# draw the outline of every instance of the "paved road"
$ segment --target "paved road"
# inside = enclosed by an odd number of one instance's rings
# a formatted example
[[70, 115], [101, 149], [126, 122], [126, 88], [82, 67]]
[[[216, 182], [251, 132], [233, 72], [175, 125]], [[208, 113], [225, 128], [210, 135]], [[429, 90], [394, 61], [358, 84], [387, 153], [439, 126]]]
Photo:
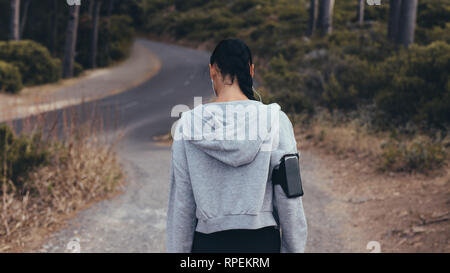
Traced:
[[[208, 68], [209, 53], [145, 40], [139, 41], [160, 58], [162, 65], [160, 72], [148, 81], [126, 92], [94, 102], [68, 109], [68, 113], [77, 112], [87, 119], [92, 111], [103, 114], [103, 120], [110, 120], [118, 116], [118, 129], [126, 133], [117, 149], [126, 168], [128, 178], [125, 193], [111, 200], [105, 200], [80, 213], [78, 217], [69, 221], [67, 228], [54, 233], [42, 247], [42, 252], [63, 252], [70, 239], [75, 237], [80, 238], [81, 252], [164, 252], [165, 220], [168, 192], [168, 180], [170, 157], [170, 148], [157, 146], [152, 143], [152, 136], [167, 134], [176, 118], [171, 117], [171, 108], [178, 104], [194, 105], [194, 96], [203, 96], [206, 101], [212, 94], [209, 77]], [[48, 116], [61, 118], [61, 111], [56, 111]]]
[[[83, 119], [89, 118], [92, 108], [102, 114], [105, 120], [111, 119], [111, 109], [118, 112], [118, 128], [124, 131], [125, 135], [117, 148], [128, 175], [126, 190], [123, 194], [111, 200], [105, 200], [80, 213], [78, 217], [69, 221], [67, 228], [54, 233], [42, 247], [41, 252], [63, 252], [68, 242], [74, 237], [79, 238], [82, 252], [163, 252], [165, 248], [165, 221], [168, 191], [168, 178], [170, 159], [170, 148], [158, 146], [151, 142], [153, 136], [167, 133], [175, 119], [170, 116], [173, 105], [182, 104], [193, 105], [193, 96], [203, 96], [207, 101], [212, 93], [207, 67], [209, 53], [198, 51], [177, 46], [142, 40], [140, 42], [156, 54], [162, 62], [161, 72], [150, 80], [124, 93], [70, 109], [81, 113]], [[322, 168], [320, 160], [310, 153], [302, 153], [302, 162], [306, 196], [304, 202], [309, 228], [307, 252], [334, 252], [353, 251], [343, 237], [346, 215], [337, 208], [339, 202], [328, 189], [333, 177]], [[61, 111], [57, 111], [49, 115], [61, 118]]]

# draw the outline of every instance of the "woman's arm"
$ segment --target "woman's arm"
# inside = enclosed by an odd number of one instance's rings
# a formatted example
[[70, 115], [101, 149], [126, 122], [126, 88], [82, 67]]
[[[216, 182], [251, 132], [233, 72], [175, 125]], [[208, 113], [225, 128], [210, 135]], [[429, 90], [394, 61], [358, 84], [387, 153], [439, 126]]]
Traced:
[[[281, 228], [282, 239], [281, 252], [284, 253], [295, 253], [304, 252], [307, 239], [307, 225], [301, 197], [292, 198], [288, 198], [280, 185], [275, 185], [274, 190], [274, 206], [277, 212], [279, 221]], [[280, 112], [279, 135], [279, 144], [275, 151], [272, 154], [272, 165], [275, 166], [279, 164], [281, 157], [287, 154], [297, 153], [297, 147], [292, 125], [287, 116], [282, 112]]]
[[167, 220], [167, 231], [166, 246], [167, 252], [187, 253], [191, 252], [193, 238], [197, 221], [195, 215], [196, 207], [188, 170], [186, 157], [183, 140], [174, 140], [172, 147], [172, 159], [170, 175], [170, 190], [168, 211]]
[[301, 197], [293, 198], [287, 198], [283, 190], [280, 185], [275, 185], [274, 190], [274, 202], [276, 207], [281, 228], [282, 239], [281, 248], [281, 253], [302, 253], [305, 249], [307, 238], [307, 226], [302, 203]]

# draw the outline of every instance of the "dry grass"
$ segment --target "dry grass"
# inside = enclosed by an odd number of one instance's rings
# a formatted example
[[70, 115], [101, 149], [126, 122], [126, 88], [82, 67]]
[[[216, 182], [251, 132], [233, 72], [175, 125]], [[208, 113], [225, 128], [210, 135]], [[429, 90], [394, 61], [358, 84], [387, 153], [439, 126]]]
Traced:
[[337, 126], [335, 126], [329, 123], [315, 123], [311, 125], [309, 134], [316, 139], [317, 143], [339, 154], [346, 153], [356, 153], [363, 156], [378, 156], [382, 153], [381, 145], [383, 141], [379, 136], [371, 135], [364, 129], [352, 123], [348, 123]]
[[[303, 116], [291, 117], [297, 122], [296, 133], [300, 151], [306, 153], [318, 167], [314, 170], [319, 180], [327, 181], [332, 178], [332, 183], [327, 184], [327, 191], [339, 201], [332, 209], [348, 213], [348, 220], [344, 229], [344, 236], [361, 235], [367, 241], [380, 241], [382, 252], [450, 252], [450, 170], [447, 159], [439, 168], [430, 165], [442, 155], [441, 148], [448, 150], [450, 146], [449, 136], [443, 139], [432, 139], [428, 136], [419, 135], [401, 136], [392, 136], [388, 133], [373, 133], [356, 121], [343, 122], [329, 117], [315, 117], [311, 120], [306, 120]], [[419, 161], [421, 166], [415, 166]]]
[[331, 115], [322, 113], [307, 121], [307, 123], [302, 122], [305, 117], [297, 116], [293, 118], [296, 124], [300, 123], [301, 128], [298, 128], [299, 136], [313, 140], [314, 144], [340, 155], [345, 155], [349, 153], [357, 154], [362, 157], [371, 156], [378, 156], [382, 154], [382, 146], [384, 139], [389, 136], [385, 133], [380, 133], [376, 134], [372, 133], [365, 127], [360, 125], [358, 121], [356, 120], [344, 122], [335, 120]]
[[[58, 226], [68, 216], [94, 202], [111, 196], [119, 190], [123, 180], [123, 173], [113, 148], [115, 142], [108, 141], [101, 136], [99, 125], [103, 126], [103, 122], [81, 126], [69, 126], [70, 122], [65, 119], [64, 125], [66, 136], [61, 140], [58, 136], [47, 142], [51, 157], [49, 162], [32, 170], [23, 179], [27, 185], [21, 192], [15, 188], [13, 181], [8, 180], [4, 177], [1, 184], [0, 199], [0, 252], [15, 252], [27, 250], [39, 243], [44, 234]], [[48, 137], [53, 134], [50, 132], [46, 132]]]
[[294, 120], [300, 121], [301, 126], [298, 126], [299, 138], [305, 138], [310, 143], [342, 157], [352, 156], [358, 158], [371, 158], [374, 167], [382, 171], [409, 172], [419, 172], [426, 173], [438, 169], [442, 169], [448, 166], [448, 158], [450, 143], [450, 136], [443, 139], [433, 139], [430, 137], [422, 134], [408, 135], [399, 135], [393, 136], [388, 132], [374, 132], [369, 130], [367, 126], [362, 125], [364, 123], [357, 119], [343, 121], [329, 114], [322, 113], [304, 123], [301, 116], [294, 117]]

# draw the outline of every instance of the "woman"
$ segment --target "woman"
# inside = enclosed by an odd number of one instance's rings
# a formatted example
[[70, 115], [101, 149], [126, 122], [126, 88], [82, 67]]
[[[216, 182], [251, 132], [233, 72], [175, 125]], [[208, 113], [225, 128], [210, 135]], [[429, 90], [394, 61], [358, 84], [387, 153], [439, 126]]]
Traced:
[[274, 167], [278, 165], [283, 155], [297, 153], [297, 148], [292, 126], [287, 116], [282, 112], [277, 104], [265, 105], [255, 99], [253, 87], [254, 66], [250, 50], [243, 41], [237, 39], [221, 40], [210, 57], [210, 74], [212, 85], [216, 98], [215, 102], [198, 106], [191, 110], [183, 113], [175, 128], [174, 141], [172, 148], [171, 181], [167, 225], [167, 252], [225, 252], [229, 253], [258, 252], [304, 252], [307, 230], [301, 197], [287, 198], [280, 185], [272, 186], [271, 173]]

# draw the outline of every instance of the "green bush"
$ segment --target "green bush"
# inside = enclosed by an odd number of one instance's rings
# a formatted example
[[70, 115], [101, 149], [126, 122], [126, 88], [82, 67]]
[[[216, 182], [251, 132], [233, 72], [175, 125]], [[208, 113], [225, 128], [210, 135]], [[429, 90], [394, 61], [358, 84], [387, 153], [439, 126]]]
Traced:
[[61, 77], [61, 63], [59, 59], [53, 58], [45, 47], [36, 42], [23, 40], [25, 41], [16, 41], [0, 42], [0, 60], [3, 60], [16, 66], [19, 70], [22, 76], [23, 83], [27, 85], [33, 85], [59, 81]]
[[[110, 42], [109, 51], [109, 56], [113, 62], [120, 60], [128, 56], [132, 44], [133, 44], [135, 32], [132, 26], [132, 20], [129, 16], [123, 15], [114, 15], [116, 16], [111, 16], [110, 20], [109, 37], [105, 40]], [[106, 21], [103, 25], [102, 29], [107, 28]]]
[[261, 3], [261, 0], [236, 0], [238, 1], [234, 1], [231, 7], [231, 11], [235, 13], [241, 13], [246, 12], [251, 9], [255, 7], [257, 5]]
[[438, 127], [442, 127], [449, 123], [450, 109], [450, 105], [449, 101], [450, 95], [449, 81], [450, 61], [450, 45], [444, 42], [439, 41], [426, 46], [414, 46], [386, 60], [382, 67], [386, 74], [384, 83], [385, 87], [378, 94], [376, 100], [378, 106], [392, 118], [402, 121], [407, 121], [412, 120], [418, 122], [427, 122]]
[[[128, 56], [134, 37], [134, 29], [132, 26], [132, 20], [129, 16], [121, 15], [114, 15], [109, 18], [109, 20], [104, 18], [100, 21], [97, 54], [97, 67], [105, 67]], [[90, 16], [86, 15], [80, 18], [79, 27], [79, 36], [77, 42], [77, 52], [76, 61], [80, 64], [75, 68], [80, 72], [85, 68], [89, 68], [91, 37], [91, 32], [92, 26]]]
[[326, 84], [324, 93], [322, 94], [322, 98], [326, 106], [330, 109], [341, 109], [348, 110], [353, 109], [357, 106], [358, 93], [356, 89], [355, 89], [353, 85], [346, 89], [342, 87], [336, 79], [335, 75], [332, 74], [327, 84]]
[[301, 91], [293, 90], [289, 92], [281, 92], [274, 95], [269, 98], [270, 102], [275, 102], [279, 104], [286, 113], [305, 113], [309, 114], [313, 113], [314, 109], [310, 99], [306, 96]]
[[204, 5], [208, 3], [208, 0], [188, 0], [190, 1], [182, 0], [174, 0], [175, 5], [176, 9], [180, 11], [184, 11], [200, 6]]
[[0, 125], [0, 182], [5, 179], [12, 181], [17, 190], [21, 190], [25, 186], [23, 183], [24, 179], [30, 170], [48, 162], [49, 156], [48, 148], [42, 140], [41, 134], [35, 133], [29, 136], [23, 135], [16, 137], [8, 126], [4, 125]]
[[296, 90], [303, 85], [303, 80], [300, 74], [295, 72], [290, 65], [283, 56], [280, 55], [276, 57], [273, 57], [270, 63], [270, 68], [267, 72], [263, 74], [264, 83], [271, 91], [275, 93], [282, 92], [287, 92]]
[[438, 26], [433, 27], [430, 31], [430, 29], [422, 28], [418, 27], [416, 31], [416, 35], [417, 39], [420, 43], [421, 44], [429, 44], [435, 41], [439, 40], [444, 41], [449, 44], [450, 44], [450, 23], [448, 23], [442, 27]]
[[450, 18], [450, 5], [448, 1], [423, 0], [419, 1], [417, 18], [417, 22], [418, 26], [426, 28], [432, 28], [435, 26], [439, 26], [443, 27], [448, 22], [448, 18]]
[[16, 93], [21, 90], [22, 86], [22, 78], [18, 68], [11, 64], [1, 61], [0, 62], [0, 92]]

